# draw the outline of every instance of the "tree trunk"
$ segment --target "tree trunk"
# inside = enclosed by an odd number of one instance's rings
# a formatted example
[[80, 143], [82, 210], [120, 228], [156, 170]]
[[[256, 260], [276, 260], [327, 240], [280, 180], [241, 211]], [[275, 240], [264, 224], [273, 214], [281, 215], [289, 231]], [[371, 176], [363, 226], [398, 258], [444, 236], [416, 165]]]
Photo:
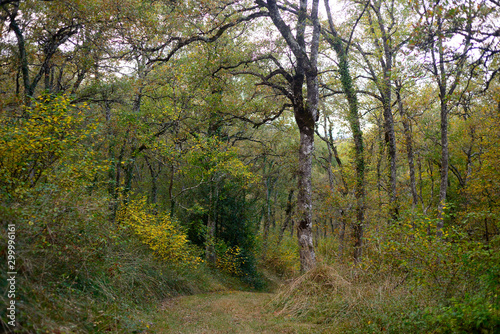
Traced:
[[209, 202], [207, 227], [206, 248], [206, 258], [208, 263], [214, 265], [216, 260], [215, 248], [215, 244], [216, 222], [214, 213], [213, 192], [213, 184], [210, 184], [209, 195]]
[[[364, 149], [363, 140], [358, 111], [358, 102], [355, 87], [349, 69], [349, 65], [346, 50], [343, 45], [334, 26], [328, 1], [325, 1], [329, 24], [332, 38], [327, 39], [336, 52], [339, 62], [339, 72], [342, 86], [348, 102], [349, 108], [348, 119], [351, 131], [353, 135], [355, 150], [355, 155], [354, 160], [356, 172], [355, 190], [356, 206], [356, 220], [353, 227], [354, 249], [354, 262], [361, 262], [363, 239], [365, 201], [364, 176], [365, 165], [364, 162]], [[345, 227], [345, 222], [343, 222], [342, 241], [343, 242]], [[343, 250], [339, 247], [339, 253]]]
[[384, 202], [382, 198], [383, 183], [382, 164], [385, 150], [385, 146], [383, 142], [383, 130], [378, 117], [377, 116], [378, 137], [377, 135], [378, 145], [378, 152], [376, 169], [377, 179], [377, 192], [378, 204], [379, 208], [383, 208]]
[[[379, 55], [378, 59], [382, 73], [382, 79], [376, 74], [371, 63], [367, 57], [367, 54], [360, 49], [361, 53], [367, 64], [373, 81], [376, 85], [379, 92], [379, 99], [382, 103], [384, 122], [384, 133], [385, 143], [387, 147], [389, 171], [389, 178], [390, 186], [388, 190], [389, 194], [390, 209], [390, 213], [392, 220], [398, 219], [399, 213], [399, 206], [397, 192], [397, 153], [393, 114], [391, 109], [392, 97], [392, 92], [393, 58], [401, 46], [393, 46], [393, 35], [392, 28], [394, 22], [387, 24], [382, 14], [382, 1], [374, 1], [367, 3], [377, 18], [374, 21], [370, 11], [367, 16], [370, 25], [370, 29], [374, 39], [374, 45], [377, 50]], [[392, 18], [393, 16], [394, 4], [391, 2], [388, 9]], [[378, 33], [374, 30], [377, 25], [381, 35], [382, 36], [378, 37]]]
[[397, 185], [396, 166], [396, 144], [394, 128], [394, 121], [391, 108], [390, 95], [390, 90], [384, 98], [383, 106], [384, 126], [384, 130], [385, 142], [387, 146], [389, 169], [389, 175], [390, 187], [389, 192], [390, 206], [390, 213], [393, 220], [397, 219], [399, 215], [399, 205], [397, 199], [397, 190], [396, 183]]
[[283, 238], [284, 232], [290, 223], [292, 219], [293, 203], [294, 188], [291, 188], [288, 195], [287, 203], [285, 211], [285, 219], [281, 228], [278, 240], [278, 244], [280, 244]]
[[[332, 161], [335, 160], [339, 168], [341, 181], [340, 194], [345, 199], [349, 192], [348, 186], [344, 176], [343, 164], [339, 157], [337, 149], [334, 143], [331, 124], [327, 124], [327, 116], [324, 114], [324, 126], [327, 136], [323, 137], [320, 133], [316, 132], [317, 135], [326, 143], [328, 151], [328, 156], [326, 169], [328, 173], [329, 185], [332, 197], [335, 195], [334, 176], [332, 169]], [[339, 203], [338, 207], [339, 217], [339, 229], [338, 240], [339, 244], [337, 257], [340, 263], [343, 261], [346, 223], [346, 212]], [[333, 235], [335, 230], [332, 218], [330, 218], [330, 224]], [[329, 11], [329, 7], [327, 7], [328, 13]]]
[[472, 44], [472, 23], [474, 17], [469, 16], [473, 11], [466, 10], [467, 18], [465, 29], [464, 41], [461, 43], [462, 49], [461, 53], [446, 54], [447, 50], [445, 45], [446, 31], [446, 19], [438, 15], [435, 22], [437, 39], [432, 44], [431, 50], [432, 64], [432, 73], [439, 87], [440, 113], [441, 122], [440, 126], [441, 132], [441, 164], [439, 200], [438, 211], [437, 236], [442, 238], [444, 223], [444, 209], [446, 206], [446, 202], [448, 183], [449, 155], [448, 136], [448, 118], [450, 110], [453, 106], [449, 104], [451, 99], [461, 80], [466, 63], [468, 53]]
[[23, 33], [17, 22], [16, 18], [17, 14], [17, 6], [20, 4], [17, 4], [16, 8], [12, 14], [10, 14], [10, 21], [11, 19], [10, 27], [14, 32], [16, 36], [17, 40], [20, 62], [20, 66], [22, 75], [24, 91], [25, 101], [24, 101], [27, 106], [31, 105], [30, 104], [30, 99], [33, 94], [32, 86], [30, 82], [29, 73], [28, 61], [27, 57], [26, 52], [25, 42]]
[[446, 205], [446, 201], [448, 182], [449, 155], [448, 140], [448, 112], [447, 108], [446, 101], [441, 101], [441, 161], [440, 182], [439, 203], [438, 210], [437, 233], [437, 237], [442, 237], [443, 233], [442, 230], [444, 226], [444, 209]]
[[345, 235], [346, 225], [346, 221], [344, 215], [342, 211], [341, 216], [339, 230], [339, 237], [338, 258], [339, 262], [343, 262], [344, 253]]
[[271, 191], [272, 189], [270, 177], [269, 175], [266, 179], [265, 183], [266, 187], [266, 213], [264, 214], [263, 235], [263, 246], [262, 257], [265, 258], [267, 254], [268, 239], [269, 235], [269, 231], [271, 223]]
[[152, 163], [147, 156], [143, 156], [150, 172], [151, 180], [151, 190], [150, 203], [155, 204], [157, 203], [158, 191], [158, 182], [157, 182], [159, 174], [161, 173], [162, 165], [161, 163], [158, 163], [158, 171], [155, 171], [154, 167]]
[[414, 159], [413, 146], [411, 128], [409, 120], [404, 108], [401, 96], [401, 85], [396, 82], [396, 94], [398, 105], [399, 110], [402, 121], [406, 147], [409, 170], [410, 176], [410, 189], [412, 197], [412, 208], [415, 209], [418, 204], [418, 198], [416, 186]]
[[[314, 148], [314, 129], [318, 116], [319, 91], [317, 61], [319, 45], [320, 27], [318, 16], [319, 0], [312, 0], [311, 12], [308, 16], [308, 0], [301, 0], [297, 11], [296, 34], [294, 35], [288, 24], [282, 17], [281, 12], [282, 8], [278, 4], [276, 0], [256, 0], [257, 5], [266, 8], [269, 16], [292, 52], [296, 60], [294, 77], [288, 80], [292, 87], [291, 101], [294, 108], [295, 119], [300, 132], [300, 137], [297, 208], [298, 217], [297, 230], [302, 273], [314, 267], [316, 263], [312, 237], [312, 185], [311, 181], [312, 155]], [[308, 44], [305, 40], [306, 25], [313, 25]], [[304, 99], [303, 92], [304, 79], [306, 80], [307, 94], [307, 100]]]
[[311, 181], [312, 161], [312, 153], [314, 149], [314, 131], [310, 128], [303, 126], [298, 128], [300, 129], [299, 169], [298, 176], [298, 214], [297, 235], [300, 248], [299, 251], [301, 266], [301, 271], [304, 272], [314, 267], [316, 261], [313, 243], [312, 228], [312, 185]]

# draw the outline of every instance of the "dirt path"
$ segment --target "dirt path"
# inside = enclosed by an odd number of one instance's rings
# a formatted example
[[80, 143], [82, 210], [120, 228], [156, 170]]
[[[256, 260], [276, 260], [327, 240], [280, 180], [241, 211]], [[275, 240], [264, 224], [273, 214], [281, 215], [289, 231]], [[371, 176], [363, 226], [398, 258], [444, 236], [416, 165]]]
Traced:
[[152, 331], [156, 333], [181, 334], [193, 333], [202, 334], [228, 333], [226, 334], [245, 333], [257, 334], [264, 333], [319, 333], [314, 325], [295, 322], [281, 317], [277, 317], [268, 311], [266, 304], [270, 302], [273, 294], [233, 291], [222, 292], [179, 297], [166, 301], [157, 315]]

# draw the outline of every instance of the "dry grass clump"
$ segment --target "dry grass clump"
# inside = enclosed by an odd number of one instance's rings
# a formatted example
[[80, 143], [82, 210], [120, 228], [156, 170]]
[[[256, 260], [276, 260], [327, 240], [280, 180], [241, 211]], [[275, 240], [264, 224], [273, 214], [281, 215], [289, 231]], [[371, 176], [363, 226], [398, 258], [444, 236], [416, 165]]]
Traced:
[[419, 321], [418, 323], [419, 312], [413, 312], [421, 309], [417, 291], [411, 291], [400, 285], [402, 278], [386, 273], [376, 279], [357, 268], [349, 268], [341, 266], [320, 265], [315, 268], [283, 286], [273, 301], [273, 306], [277, 315], [296, 318], [306, 321], [325, 324], [329, 333], [360, 333], [386, 331], [395, 333], [406, 332], [418, 332]]

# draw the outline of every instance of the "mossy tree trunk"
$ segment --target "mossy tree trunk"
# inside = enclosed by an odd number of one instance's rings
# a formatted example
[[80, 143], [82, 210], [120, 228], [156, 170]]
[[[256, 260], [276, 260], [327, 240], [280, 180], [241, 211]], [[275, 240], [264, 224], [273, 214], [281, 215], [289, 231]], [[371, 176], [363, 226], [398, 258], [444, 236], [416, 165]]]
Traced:
[[365, 196], [365, 174], [364, 151], [363, 136], [360, 123], [357, 95], [349, 69], [349, 65], [347, 55], [347, 50], [344, 46], [334, 26], [328, 0], [326, 0], [325, 5], [327, 12], [330, 31], [327, 35], [327, 40], [335, 51], [337, 55], [339, 64], [339, 71], [342, 87], [347, 99], [349, 107], [348, 120], [353, 137], [355, 149], [354, 160], [356, 172], [355, 190], [356, 206], [356, 220], [353, 227], [354, 253], [353, 255], [355, 262], [360, 262], [362, 257], [363, 236], [364, 226]]

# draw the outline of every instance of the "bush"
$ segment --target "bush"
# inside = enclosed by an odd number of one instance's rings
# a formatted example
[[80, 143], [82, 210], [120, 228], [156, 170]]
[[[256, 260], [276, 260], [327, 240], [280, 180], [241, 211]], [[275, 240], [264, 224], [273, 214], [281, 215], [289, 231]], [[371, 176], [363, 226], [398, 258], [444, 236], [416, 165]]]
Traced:
[[[0, 125], [0, 221], [5, 230], [10, 223], [16, 226], [16, 331], [22, 333], [138, 333], [148, 329], [151, 311], [164, 299], [171, 296], [224, 289], [223, 284], [202, 264], [176, 223], [167, 216], [153, 216], [144, 205], [136, 203], [135, 216], [128, 216], [129, 225], [117, 225], [109, 221], [110, 202], [104, 187], [99, 187], [99, 180], [105, 179], [107, 161], [98, 160], [94, 147], [98, 141], [91, 137], [94, 129], [93, 124], [87, 124], [81, 109], [69, 105], [69, 99], [64, 96], [44, 95], [34, 101], [23, 117], [2, 118]], [[6, 324], [6, 307], [0, 310], [0, 328], [5, 332], [13, 329]], [[6, 291], [6, 270], [0, 274], [0, 289]], [[0, 301], [3, 306], [9, 303], [8, 295], [1, 294]], [[7, 245], [7, 233], [1, 233], [0, 244]], [[143, 242], [137, 241], [133, 233], [137, 233]], [[170, 243], [162, 244], [168, 236]], [[146, 220], [151, 220], [153, 224], [147, 225]]]
[[245, 274], [242, 268], [246, 262], [246, 258], [243, 256], [242, 251], [239, 246], [229, 247], [223, 242], [219, 241], [216, 245], [216, 262], [215, 264], [217, 268], [226, 273], [233, 276], [240, 277], [244, 276]]
[[[69, 103], [69, 96], [45, 94], [33, 100], [31, 107], [26, 107], [24, 116], [5, 117], [0, 120], [0, 191], [9, 199], [21, 198], [40, 181], [46, 181], [54, 176], [55, 171], [76, 178], [84, 177], [88, 169], [84, 168], [87, 163], [91, 163], [88, 159], [92, 145], [84, 146], [83, 141], [95, 131], [95, 124], [86, 124], [84, 112], [88, 107], [77, 108]], [[56, 177], [59, 185], [71, 186], [71, 181], [61, 175]], [[78, 155], [78, 164], [71, 160]]]
[[[435, 231], [435, 220], [425, 218], [402, 224], [395, 223], [388, 227], [379, 227], [377, 234], [370, 231], [363, 262], [354, 268], [336, 264], [331, 266], [321, 265], [283, 286], [274, 302], [276, 313], [305, 321], [324, 324], [330, 333], [495, 333], [500, 331], [500, 264], [500, 237], [492, 238], [489, 243], [480, 243], [461, 232], [460, 227], [450, 225], [443, 230], [444, 238], [439, 238], [428, 231]], [[327, 253], [329, 244], [335, 247], [334, 243], [324, 242], [320, 248]]]
[[118, 221], [126, 228], [130, 228], [157, 256], [163, 260], [176, 265], [196, 265], [204, 261], [197, 255], [199, 251], [189, 243], [186, 233], [176, 221], [172, 219], [168, 213], [158, 213], [153, 206], [146, 203], [146, 198], [140, 198], [140, 199], [128, 201], [127, 205], [120, 210], [118, 217]]
[[460, 301], [454, 298], [450, 299], [451, 305], [434, 309], [428, 308], [426, 315], [427, 320], [437, 328], [436, 333], [498, 333], [500, 330], [500, 313], [498, 295], [492, 299], [481, 294], [477, 295], [473, 295], [467, 294], [464, 299]]
[[275, 274], [281, 279], [291, 278], [297, 275], [300, 269], [300, 264], [298, 252], [298, 244], [296, 238], [287, 235], [283, 237], [282, 241], [278, 243], [278, 237], [276, 233], [269, 233], [268, 239], [265, 253], [261, 261], [261, 265]]
[[[147, 245], [133, 237], [131, 230], [108, 223], [107, 199], [95, 193], [91, 196], [77, 188], [71, 193], [65, 192], [33, 193], [24, 204], [2, 215], [2, 220], [15, 223], [17, 231], [17, 288], [18, 312], [16, 329], [20, 332], [33, 332], [100, 333], [104, 332], [125, 333], [143, 332], [149, 325], [150, 313], [166, 298], [182, 294], [189, 294], [224, 289], [224, 285], [202, 263], [195, 266], [183, 266], [165, 261], [154, 255]], [[8, 302], [7, 295], [1, 295], [0, 302], [4, 305]], [[0, 313], [2, 321], [6, 320], [4, 308]], [[2, 235], [0, 242], [4, 245], [6, 236]], [[0, 283], [7, 281], [2, 277]]]

